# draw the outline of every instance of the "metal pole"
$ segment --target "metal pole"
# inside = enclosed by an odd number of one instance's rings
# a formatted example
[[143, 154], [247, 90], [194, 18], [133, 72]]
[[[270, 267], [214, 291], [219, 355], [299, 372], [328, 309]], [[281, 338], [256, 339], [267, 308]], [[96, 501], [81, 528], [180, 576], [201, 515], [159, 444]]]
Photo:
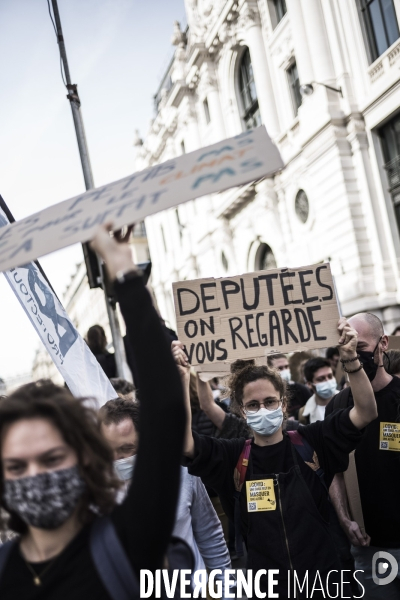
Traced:
[[[69, 93], [67, 97], [70, 102], [83, 172], [86, 190], [94, 188], [94, 183], [81, 110], [80, 111], [81, 104], [78, 93], [76, 84], [72, 84], [68, 63], [57, 0], [51, 0], [52, 4], [57, 38], [62, 63], [65, 76], [65, 83]], [[119, 377], [131, 380], [130, 370], [127, 364], [124, 346], [115, 305], [110, 300], [107, 294], [106, 286], [102, 285], [104, 291], [108, 317], [113, 341], [118, 378]], [[102, 278], [102, 284], [104, 280], [102, 264], [100, 270]]]

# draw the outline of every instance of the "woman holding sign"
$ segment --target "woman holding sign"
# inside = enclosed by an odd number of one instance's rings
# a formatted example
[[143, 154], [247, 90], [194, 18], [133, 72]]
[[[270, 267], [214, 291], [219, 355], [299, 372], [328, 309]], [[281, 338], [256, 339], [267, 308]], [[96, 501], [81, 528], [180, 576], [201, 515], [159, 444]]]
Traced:
[[[248, 366], [233, 375], [230, 385], [231, 404], [238, 408], [253, 432], [254, 441], [242, 439], [224, 440], [195, 435], [188, 424], [185, 448], [189, 472], [200, 477], [219, 494], [226, 513], [239, 524], [248, 552], [248, 566], [256, 581], [259, 570], [260, 591], [270, 595], [272, 591], [279, 593], [279, 598], [306, 597], [338, 597], [335, 581], [340, 580], [340, 574], [328, 572], [340, 568], [328, 529], [329, 510], [328, 490], [335, 473], [346, 471], [348, 464], [348, 456], [362, 437], [361, 430], [378, 415], [371, 385], [356, 354], [357, 333], [344, 319], [340, 319], [338, 327], [340, 356], [344, 369], [349, 375], [354, 398], [354, 407], [337, 413], [326, 419], [300, 428], [298, 432], [284, 432], [283, 427], [287, 406], [285, 383], [277, 372], [265, 366]], [[188, 362], [182, 346], [174, 342], [174, 353], [182, 377], [187, 379]], [[268, 586], [269, 570], [274, 570], [275, 586]], [[298, 593], [306, 577], [309, 583]]]
[[[143, 281], [140, 270], [134, 265], [128, 244], [118, 244], [103, 227], [96, 235], [93, 247], [104, 259], [125, 320], [137, 368], [141, 392], [140, 418], [141, 436], [133, 482], [124, 503], [116, 507], [116, 492], [120, 486], [114, 472], [112, 452], [102, 437], [95, 413], [63, 388], [46, 381], [25, 385], [0, 402], [0, 455], [2, 466], [0, 481], [0, 504], [10, 515], [9, 527], [20, 536], [0, 549], [0, 600], [116, 600], [139, 598], [138, 582], [140, 569], [156, 570], [162, 568], [173, 528], [179, 491], [181, 453], [185, 426], [185, 411], [181, 382], [159, 319]], [[154, 360], [157, 365], [158, 377], [154, 379]]]

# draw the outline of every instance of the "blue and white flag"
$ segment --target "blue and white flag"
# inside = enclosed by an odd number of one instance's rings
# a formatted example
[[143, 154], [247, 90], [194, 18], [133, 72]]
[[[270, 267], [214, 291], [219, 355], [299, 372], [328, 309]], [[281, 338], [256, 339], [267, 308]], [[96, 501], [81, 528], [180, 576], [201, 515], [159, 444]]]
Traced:
[[[96, 399], [98, 407], [118, 396], [95, 357], [71, 321], [62, 305], [35, 263], [31, 263], [3, 272], [21, 305], [73, 395], [77, 397], [90, 397]], [[0, 206], [0, 227], [7, 225], [11, 222]]]

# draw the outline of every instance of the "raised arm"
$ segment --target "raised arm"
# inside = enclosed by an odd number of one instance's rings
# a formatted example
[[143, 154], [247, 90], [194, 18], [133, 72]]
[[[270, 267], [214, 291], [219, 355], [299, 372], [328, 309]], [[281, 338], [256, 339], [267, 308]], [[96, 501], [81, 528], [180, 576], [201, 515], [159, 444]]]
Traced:
[[341, 361], [344, 369], [348, 374], [354, 402], [354, 406], [349, 413], [350, 418], [353, 423], [358, 429], [362, 429], [378, 416], [375, 398], [370, 382], [361, 365], [356, 353], [357, 343], [357, 331], [351, 327], [345, 318], [341, 318], [338, 325], [338, 329], [340, 336], [338, 347]]
[[216, 426], [218, 430], [222, 430], [223, 425], [227, 414], [221, 407], [216, 404], [213, 397], [211, 388], [208, 382], [205, 382], [200, 379], [199, 375], [197, 375], [197, 388], [200, 406], [206, 415], [212, 422]]
[[186, 427], [183, 454], [189, 458], [193, 458], [195, 454], [195, 448], [192, 430], [192, 416], [191, 412], [189, 387], [190, 381], [190, 364], [185, 353], [183, 344], [179, 341], [172, 341], [172, 354], [178, 369], [182, 384], [186, 411]]
[[[115, 282], [115, 289], [126, 325], [137, 369], [140, 398], [140, 441], [134, 474], [128, 495], [123, 504], [114, 509], [112, 517], [118, 533], [136, 572], [142, 569], [154, 570], [162, 567], [164, 557], [173, 528], [179, 491], [181, 457], [185, 427], [185, 411], [181, 381], [167, 340], [149, 294], [145, 287], [140, 273], [132, 260], [131, 250], [127, 244], [118, 244], [109, 234], [106, 228], [100, 228], [93, 242], [93, 247], [104, 259], [111, 280]], [[162, 497], [162, 510], [160, 510], [160, 493]]]

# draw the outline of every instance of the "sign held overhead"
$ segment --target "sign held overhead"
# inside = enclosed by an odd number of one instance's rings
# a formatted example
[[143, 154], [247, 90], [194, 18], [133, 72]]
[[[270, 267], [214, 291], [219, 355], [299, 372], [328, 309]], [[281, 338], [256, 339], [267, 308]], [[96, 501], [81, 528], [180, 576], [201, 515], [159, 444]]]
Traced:
[[233, 277], [216, 279], [212, 278], [178, 282], [173, 284], [175, 307], [179, 339], [185, 344], [188, 356], [192, 365], [256, 358], [270, 354], [336, 346], [338, 342], [337, 324], [339, 319], [339, 312], [329, 263], [325, 263], [306, 267], [290, 269], [286, 268], [255, 272]]
[[251, 182], [274, 173], [284, 166], [279, 152], [270, 139], [264, 127], [260, 127], [213, 145], [145, 169], [121, 180], [89, 191], [43, 210], [4, 228], [0, 232], [0, 271], [4, 271], [27, 263], [49, 253], [78, 242], [86, 242], [92, 238], [98, 225], [112, 220], [116, 228], [142, 220], [147, 216], [195, 198]]

